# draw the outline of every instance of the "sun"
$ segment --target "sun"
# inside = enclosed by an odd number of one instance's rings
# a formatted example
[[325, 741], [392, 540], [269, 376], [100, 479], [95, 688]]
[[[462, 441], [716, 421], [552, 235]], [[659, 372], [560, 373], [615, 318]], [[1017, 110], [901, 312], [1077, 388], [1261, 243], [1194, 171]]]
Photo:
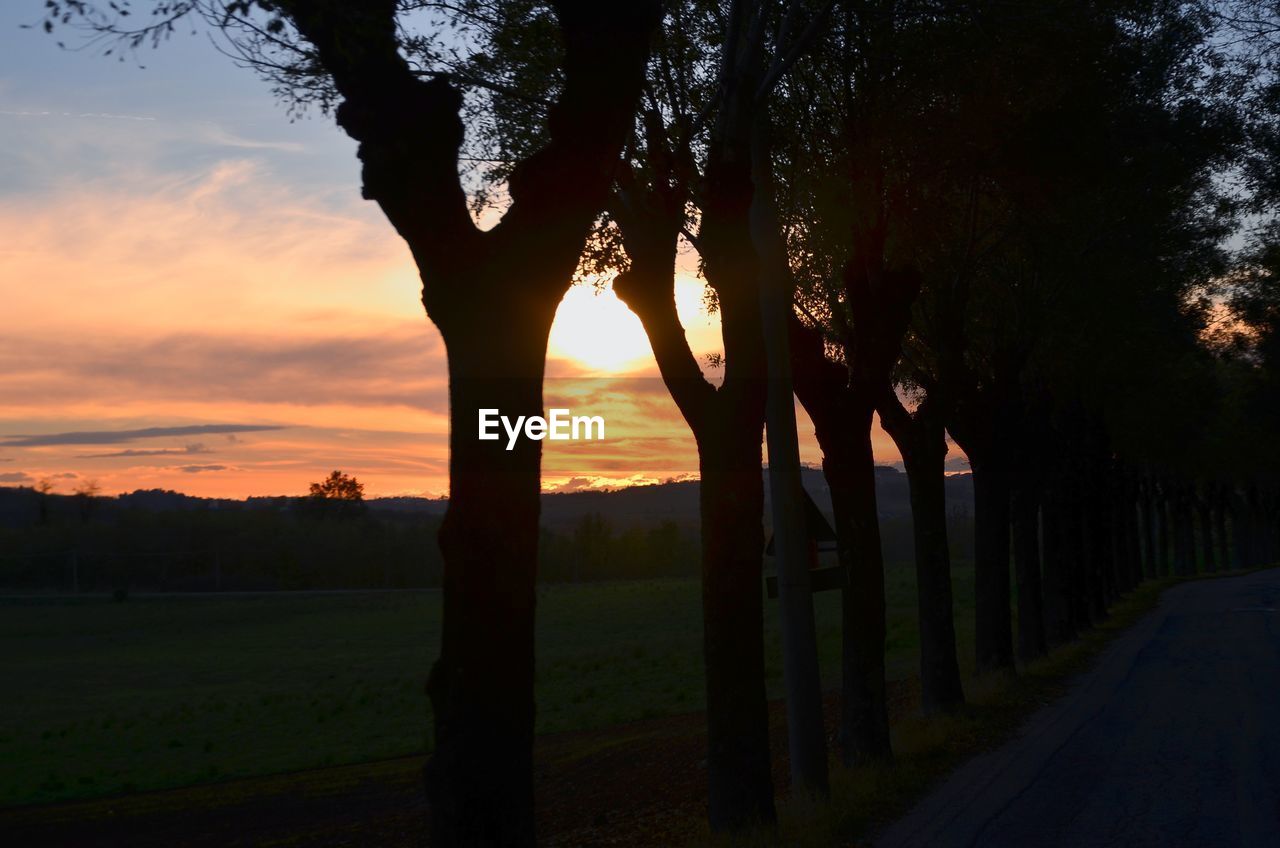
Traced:
[[575, 285], [568, 290], [559, 307], [550, 334], [548, 353], [551, 357], [569, 359], [589, 369], [606, 372], [624, 372], [639, 369], [652, 361], [651, 349], [641, 322], [609, 287], [598, 292], [588, 285]]
[[[654, 364], [650, 345], [640, 320], [613, 291], [610, 285], [598, 291], [588, 285], [575, 285], [568, 290], [559, 307], [550, 335], [548, 350], [549, 357], [569, 360], [593, 371], [609, 373], [624, 373], [638, 370]], [[676, 275], [674, 291], [678, 315], [691, 347], [696, 355], [720, 349], [719, 316], [708, 314], [704, 302], [704, 282], [687, 275]]]

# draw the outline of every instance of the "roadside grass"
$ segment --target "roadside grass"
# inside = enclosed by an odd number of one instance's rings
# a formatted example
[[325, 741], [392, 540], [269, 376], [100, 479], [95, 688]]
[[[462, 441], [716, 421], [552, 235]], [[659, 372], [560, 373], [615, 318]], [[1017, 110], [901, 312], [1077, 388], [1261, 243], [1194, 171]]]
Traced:
[[[900, 818], [938, 782], [975, 755], [992, 750], [1011, 737], [1033, 712], [1065, 694], [1074, 678], [1089, 667], [1111, 640], [1156, 606], [1163, 590], [1194, 577], [1172, 577], [1146, 582], [1111, 608], [1107, 619], [1079, 636], [1078, 640], [1056, 647], [1049, 655], [1020, 669], [1017, 675], [990, 675], [979, 679], [966, 672], [965, 689], [969, 704], [956, 714], [924, 717], [914, 708], [892, 720], [891, 729], [895, 758], [892, 764], [848, 769], [831, 759], [831, 802], [820, 803], [800, 798], [789, 798], [779, 803], [779, 825], [738, 836], [731, 842], [735, 846], [787, 846], [791, 848], [822, 848], [860, 845], [878, 828]], [[696, 844], [726, 845], [730, 842], [709, 836], [704, 827]]]
[[[103, 597], [0, 600], [0, 670], [7, 692], [0, 702], [0, 806], [116, 795], [406, 756], [429, 750], [430, 708], [422, 686], [438, 649], [439, 593], [411, 592], [386, 594], [133, 598], [122, 604]], [[545, 586], [539, 589], [537, 700], [539, 733], [600, 728], [630, 721], [700, 711], [704, 706], [699, 589], [696, 580], [649, 581]], [[917, 656], [914, 570], [897, 564], [887, 569], [889, 676], [898, 680], [914, 675]], [[838, 688], [840, 647], [839, 593], [825, 592], [814, 596], [825, 689]], [[972, 571], [958, 566], [954, 574], [961, 658], [972, 655]], [[782, 667], [776, 608], [766, 601], [766, 662], [770, 697], [782, 695]]]

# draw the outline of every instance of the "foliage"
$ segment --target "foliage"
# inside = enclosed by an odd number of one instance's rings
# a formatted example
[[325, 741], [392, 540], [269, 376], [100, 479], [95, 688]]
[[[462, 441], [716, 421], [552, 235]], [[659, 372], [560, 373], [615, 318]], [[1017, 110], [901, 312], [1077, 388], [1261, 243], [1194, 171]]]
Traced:
[[364, 488], [362, 484], [358, 482], [354, 476], [347, 475], [338, 470], [334, 470], [326, 479], [318, 483], [311, 483], [309, 489], [309, 496], [314, 499], [326, 500], [362, 501]]

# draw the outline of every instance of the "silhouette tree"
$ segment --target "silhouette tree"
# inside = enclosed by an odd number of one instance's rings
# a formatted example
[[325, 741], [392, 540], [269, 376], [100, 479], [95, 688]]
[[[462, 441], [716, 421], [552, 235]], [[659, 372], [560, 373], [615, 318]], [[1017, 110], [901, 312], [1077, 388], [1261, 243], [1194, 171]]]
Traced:
[[75, 497], [82, 522], [87, 523], [91, 518], [102, 490], [101, 486], [97, 480], [90, 478], [81, 481], [74, 489], [73, 493]]
[[318, 483], [311, 483], [309, 489], [309, 497], [320, 500], [330, 500], [359, 502], [363, 500], [364, 486], [353, 476], [345, 474], [339, 470], [334, 470], [326, 479]]
[[305, 507], [310, 514], [320, 518], [334, 516], [342, 518], [352, 518], [364, 513], [365, 507], [363, 500], [364, 486], [357, 479], [338, 470], [334, 470], [327, 478], [320, 482], [310, 484], [308, 497], [304, 501]]
[[[787, 125], [795, 127], [783, 152], [784, 214], [802, 313], [792, 324], [797, 394], [814, 423], [833, 504], [842, 562], [851, 575], [842, 599], [844, 634], [842, 736], [846, 761], [886, 758], [890, 753], [883, 663], [885, 628], [883, 561], [876, 504], [871, 429], [876, 406], [886, 397], [921, 278], [902, 236], [912, 230], [917, 192], [928, 193], [920, 176], [944, 165], [931, 145], [934, 129], [949, 105], [937, 85], [945, 78], [932, 31], [947, 11], [933, 8], [925, 12], [896, 3], [846, 3], [835, 16], [834, 32], [816, 58], [799, 70], [782, 108]], [[940, 537], [929, 528], [923, 500], [916, 520], [923, 702], [927, 711], [952, 708], [963, 701], [955, 653], [940, 458], [935, 480]], [[926, 484], [912, 475], [912, 497], [925, 498]], [[918, 454], [902, 449], [913, 472]], [[901, 109], [903, 103], [935, 105]]]
[[[541, 441], [521, 440], [512, 451], [474, 436], [478, 408], [497, 408], [510, 415], [540, 415], [547, 335], [592, 221], [603, 208], [642, 82], [649, 37], [660, 11], [656, 0], [604, 4], [559, 0], [544, 7], [522, 2], [444, 5], [400, 0], [156, 0], [145, 23], [135, 29], [116, 3], [103, 10], [87, 3], [50, 4], [49, 25], [77, 21], [132, 48], [159, 42], [186, 18], [201, 18], [227, 38], [227, 47], [298, 104], [319, 103], [359, 145], [364, 198], [375, 201], [410, 248], [423, 280], [422, 304], [445, 340], [450, 386], [450, 499], [439, 537], [444, 563], [444, 620], [440, 654], [428, 682], [435, 723], [435, 749], [427, 771], [433, 843], [531, 845], [534, 838], [532, 773], [534, 618]], [[493, 105], [501, 118], [505, 85], [484, 75], [483, 48], [468, 61], [455, 58], [469, 44], [486, 45], [514, 28], [535, 29], [557, 48], [553, 65], [531, 70], [554, 78], [552, 96], [519, 114], [536, 117], [545, 128], [540, 145], [502, 158], [510, 204], [498, 225], [482, 231], [470, 216], [458, 160], [468, 122]]]
[[39, 523], [43, 525], [48, 523], [49, 515], [49, 495], [53, 492], [55, 485], [51, 479], [47, 478], [42, 478], [36, 482], [33, 488], [37, 495], [38, 499]]
[[[643, 115], [609, 214], [625, 252], [626, 267], [614, 279], [614, 290], [642, 320], [665, 384], [698, 442], [703, 548], [703, 604], [707, 669], [712, 828], [720, 831], [774, 816], [763, 693], [760, 572], [762, 489], [760, 443], [766, 393], [761, 288], [769, 281], [790, 288], [786, 257], [775, 208], [770, 100], [776, 88], [825, 30], [828, 7], [805, 8], [802, 3], [756, 5], [734, 2], [723, 16], [701, 21], [683, 10], [670, 18], [669, 39], [656, 54], [654, 95]], [[681, 237], [696, 247], [721, 320], [724, 344], [723, 375], [718, 387], [706, 379], [691, 352], [675, 310], [672, 286], [674, 265]], [[788, 703], [793, 777], [805, 791], [824, 793], [827, 780], [819, 701], [799, 677]], [[807, 658], [798, 650], [787, 657], [788, 669]], [[704, 135], [702, 121], [709, 107], [714, 107]], [[701, 91], [687, 83], [692, 79], [708, 87]]]

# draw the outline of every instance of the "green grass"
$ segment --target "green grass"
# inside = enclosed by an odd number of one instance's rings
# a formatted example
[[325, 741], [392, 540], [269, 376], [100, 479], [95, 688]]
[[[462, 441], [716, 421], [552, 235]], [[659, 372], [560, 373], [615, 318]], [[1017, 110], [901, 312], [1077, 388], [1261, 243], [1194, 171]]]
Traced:
[[[0, 700], [0, 806], [174, 787], [207, 781], [372, 760], [422, 752], [428, 748], [429, 707], [422, 685], [438, 647], [439, 594], [425, 592], [394, 594], [135, 599], [119, 604], [104, 598], [0, 602], [0, 628], [6, 696]], [[703, 709], [700, 608], [697, 581], [663, 581], [547, 587], [540, 590], [537, 691], [539, 732], [584, 729]], [[909, 567], [888, 569], [888, 658], [890, 678], [913, 674], [917, 650], [913, 572]], [[839, 684], [839, 596], [826, 591], [815, 597], [824, 683], [832, 689]], [[767, 670], [771, 697], [781, 694], [781, 666], [775, 607], [766, 603]], [[966, 639], [972, 631], [971, 571], [955, 570], [962, 658], [972, 654]]]

